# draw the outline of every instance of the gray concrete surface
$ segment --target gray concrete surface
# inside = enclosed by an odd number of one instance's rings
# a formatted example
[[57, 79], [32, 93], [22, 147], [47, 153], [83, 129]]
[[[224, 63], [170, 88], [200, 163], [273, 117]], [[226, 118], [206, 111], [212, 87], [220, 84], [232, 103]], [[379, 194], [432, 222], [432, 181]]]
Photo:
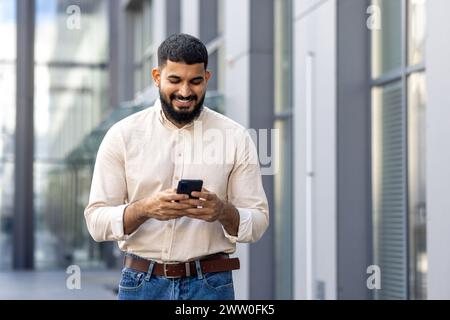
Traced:
[[67, 285], [67, 280], [72, 275], [59, 270], [57, 271], [47, 271], [43, 272], [37, 271], [18, 271], [0, 272], [0, 300], [33, 300], [37, 299], [48, 300], [113, 300], [117, 299], [116, 292], [120, 277], [120, 270], [116, 271], [81, 271], [80, 284], [80, 289], [69, 289]]

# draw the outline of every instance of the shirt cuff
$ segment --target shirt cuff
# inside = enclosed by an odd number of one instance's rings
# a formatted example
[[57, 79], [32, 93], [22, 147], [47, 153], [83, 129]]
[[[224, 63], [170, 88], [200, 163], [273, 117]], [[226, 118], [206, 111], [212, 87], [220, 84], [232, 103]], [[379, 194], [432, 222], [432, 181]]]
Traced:
[[124, 226], [123, 221], [125, 209], [128, 205], [129, 204], [124, 204], [126, 205], [121, 205], [116, 207], [113, 212], [112, 214], [111, 221], [111, 230], [114, 238], [119, 241], [127, 240], [129, 236], [124, 234]]
[[238, 234], [237, 236], [233, 236], [228, 233], [222, 225], [222, 227], [225, 237], [230, 240], [231, 243], [241, 242], [246, 240], [245, 239], [252, 233], [252, 214], [251, 209], [240, 208], [236, 208], [238, 211], [240, 217], [240, 221], [238, 230]]

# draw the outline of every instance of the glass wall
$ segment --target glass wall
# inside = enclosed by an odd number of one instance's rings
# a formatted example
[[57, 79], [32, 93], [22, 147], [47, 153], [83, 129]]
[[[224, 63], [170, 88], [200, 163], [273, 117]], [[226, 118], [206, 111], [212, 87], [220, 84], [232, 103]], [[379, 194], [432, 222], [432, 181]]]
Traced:
[[14, 169], [15, 121], [16, 67], [16, 0], [2, 0], [0, 3], [0, 37], [1, 41], [0, 60], [0, 108], [1, 112], [0, 117], [0, 253], [0, 269], [9, 269], [12, 265], [12, 246], [13, 224], [14, 211], [13, 207], [14, 195]]
[[378, 299], [425, 299], [427, 263], [426, 246], [426, 223], [425, 138], [426, 128], [425, 124], [426, 90], [424, 75], [425, 69], [425, 15], [426, 0], [374, 0], [373, 4], [380, 8], [381, 18], [381, 30], [372, 30], [372, 67], [373, 89], [372, 99], [373, 157], [373, 211], [374, 233], [374, 261], [381, 269], [382, 289], [375, 292]]
[[274, 36], [275, 50], [274, 54], [275, 58], [274, 64], [275, 68], [275, 119], [274, 128], [280, 132], [280, 139], [276, 146], [276, 162], [279, 170], [274, 177], [274, 190], [275, 244], [275, 299], [293, 299], [293, 272], [292, 267], [293, 263], [292, 232], [292, 176], [293, 172], [292, 165], [292, 114], [292, 18], [292, 1], [282, 0], [275, 0], [274, 5], [275, 23]]
[[67, 0], [36, 0], [35, 60], [35, 160], [34, 164], [35, 216], [35, 265], [37, 269], [47, 268], [64, 267], [74, 263], [86, 267], [102, 266], [107, 244], [99, 244], [92, 241], [85, 226], [83, 211], [88, 199], [92, 169], [95, 153], [86, 155], [79, 152], [83, 147], [92, 131], [96, 128], [108, 112], [108, 74], [107, 70], [108, 52], [108, 1], [104, 0], [91, 1], [85, 0], [74, 2]]
[[402, 48], [401, 44], [402, 40], [402, 22], [400, 18], [402, 3], [403, 0], [393, 0], [389, 1], [383, 0], [373, 0], [373, 4], [380, 9], [381, 29], [374, 32], [372, 34], [374, 44], [373, 48], [372, 67], [373, 77], [375, 78], [401, 68], [402, 62], [401, 52]]

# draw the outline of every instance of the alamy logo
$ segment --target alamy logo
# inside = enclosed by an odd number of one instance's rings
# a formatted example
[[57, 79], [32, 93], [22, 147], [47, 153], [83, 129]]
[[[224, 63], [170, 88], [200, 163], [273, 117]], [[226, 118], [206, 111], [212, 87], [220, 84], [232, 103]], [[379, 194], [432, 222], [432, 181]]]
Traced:
[[77, 265], [71, 265], [66, 269], [66, 273], [71, 275], [67, 277], [66, 284], [67, 289], [72, 290], [77, 289], [81, 289], [81, 270], [79, 266]]
[[367, 280], [367, 288], [370, 290], [377, 289], [375, 290], [380, 290], [381, 288], [381, 270], [379, 266], [377, 265], [372, 265], [367, 268], [367, 274], [371, 274]]
[[[202, 121], [194, 121], [194, 129], [192, 135], [185, 135], [183, 139], [176, 142], [170, 156], [172, 163], [187, 165], [246, 165], [244, 166], [261, 165], [261, 175], [274, 175], [278, 173], [279, 169], [279, 164], [276, 158], [277, 151], [277, 146], [282, 143], [279, 129], [245, 129], [246, 132], [242, 134], [240, 140], [236, 140], [236, 130], [231, 128], [225, 130], [221, 130], [214, 128], [204, 128]], [[239, 149], [240, 153], [237, 155], [234, 149]], [[176, 141], [176, 137], [172, 138]]]
[[75, 5], [69, 5], [71, 6], [67, 7], [66, 12], [68, 16], [66, 23], [67, 28], [70, 30], [80, 30], [81, 28], [81, 10], [79, 6]]
[[367, 28], [370, 30], [381, 30], [381, 10], [379, 6], [375, 5], [372, 5], [368, 7], [366, 12], [370, 15], [368, 19], [367, 20]]

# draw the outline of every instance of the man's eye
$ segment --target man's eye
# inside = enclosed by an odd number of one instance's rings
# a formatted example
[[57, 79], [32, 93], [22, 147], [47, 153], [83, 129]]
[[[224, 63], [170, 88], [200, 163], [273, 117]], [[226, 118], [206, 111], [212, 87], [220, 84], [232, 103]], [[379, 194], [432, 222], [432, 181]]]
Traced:
[[191, 84], [198, 85], [202, 83], [202, 80], [195, 80], [191, 82], [193, 83]]
[[173, 84], [176, 84], [180, 82], [179, 80], [169, 79], [169, 82]]

